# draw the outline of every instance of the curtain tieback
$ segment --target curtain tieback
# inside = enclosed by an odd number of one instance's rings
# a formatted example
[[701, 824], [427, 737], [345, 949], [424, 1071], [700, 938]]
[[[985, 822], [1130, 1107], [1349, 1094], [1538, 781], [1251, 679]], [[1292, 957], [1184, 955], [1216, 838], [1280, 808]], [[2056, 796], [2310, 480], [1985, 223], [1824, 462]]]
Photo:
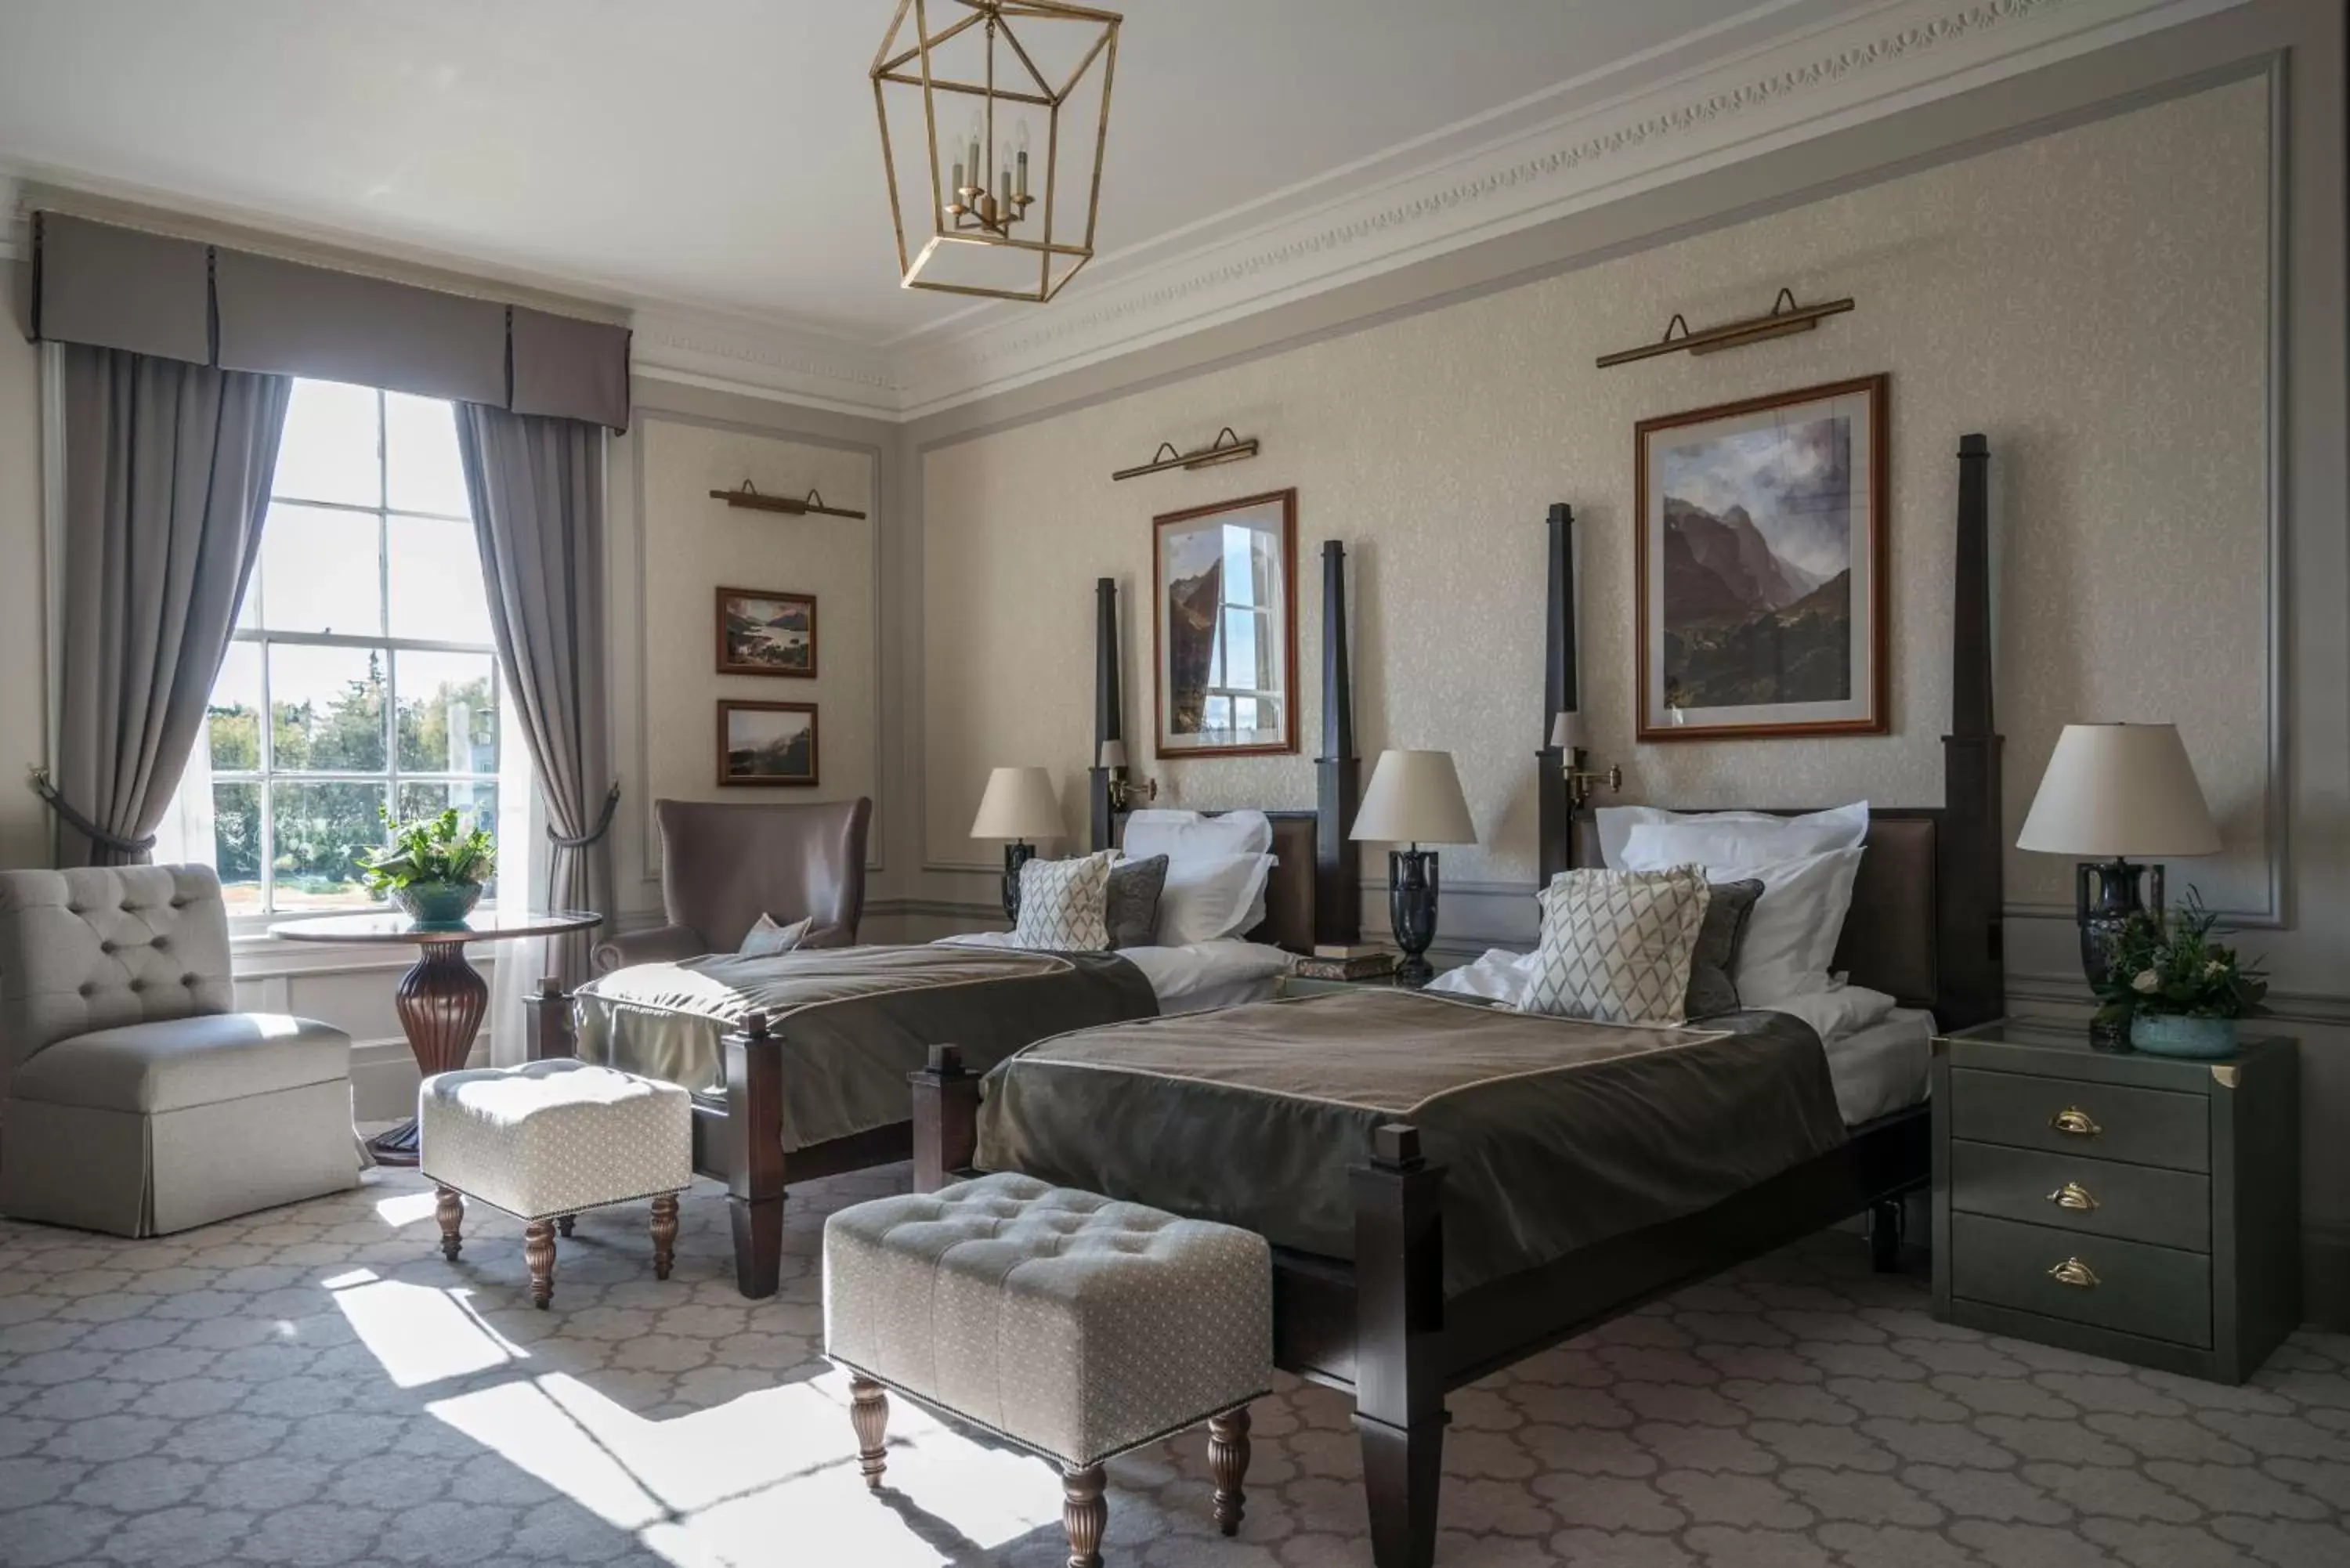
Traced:
[[66, 801], [50, 782], [46, 769], [36, 767], [30, 770], [31, 786], [39, 796], [66, 824], [98, 846], [121, 854], [142, 855], [151, 852], [158, 841], [156, 834], [134, 839], [118, 836], [99, 826]]
[[621, 794], [621, 786], [616, 780], [610, 786], [595, 826], [586, 834], [577, 836], [567, 836], [558, 834], [550, 823], [546, 829], [547, 839], [556, 848], [578, 849], [590, 846], [606, 836], [611, 826]]

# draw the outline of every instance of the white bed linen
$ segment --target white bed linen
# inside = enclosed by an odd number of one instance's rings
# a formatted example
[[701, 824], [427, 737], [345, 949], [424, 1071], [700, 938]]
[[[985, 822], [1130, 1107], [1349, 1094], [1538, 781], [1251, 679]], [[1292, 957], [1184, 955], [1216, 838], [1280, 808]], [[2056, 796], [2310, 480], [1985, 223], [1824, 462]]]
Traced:
[[[1292, 956], [1282, 949], [1234, 938], [1175, 946], [1141, 946], [1118, 950], [1118, 954], [1140, 970], [1157, 995], [1162, 1015], [1205, 1011], [1269, 999], [1276, 992], [1278, 979], [1289, 967]], [[939, 939], [939, 944], [1000, 948], [1014, 945], [1008, 932], [982, 932]]]
[[[1821, 1036], [1840, 1111], [1848, 1126], [1856, 1126], [1925, 1099], [1929, 1056], [1934, 1023], [1929, 1012], [1897, 1007], [1892, 997], [1865, 988], [1845, 985], [1829, 992], [1792, 997], [1766, 1007], [1804, 1019]], [[1438, 975], [1428, 989], [1518, 1005], [1531, 979], [1534, 955], [1491, 949], [1472, 962]]]

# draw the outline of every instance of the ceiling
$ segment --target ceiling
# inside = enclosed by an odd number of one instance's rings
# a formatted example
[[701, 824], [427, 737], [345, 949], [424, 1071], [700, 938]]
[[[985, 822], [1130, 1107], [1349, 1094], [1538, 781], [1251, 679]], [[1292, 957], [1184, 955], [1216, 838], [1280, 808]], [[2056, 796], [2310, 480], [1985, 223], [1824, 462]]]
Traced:
[[[893, 10], [892, 0], [12, 0], [0, 10], [0, 171], [342, 241], [395, 245], [420, 258], [484, 264], [622, 303], [700, 306], [885, 344], [970, 311], [970, 303], [898, 288], [868, 67]], [[1827, 20], [1883, 7], [1881, 0], [1130, 0], [1120, 48], [1099, 228], [1100, 270], [1196, 243], [1290, 202], [1331, 198], [1506, 120], [1639, 89], [1681, 69]]]

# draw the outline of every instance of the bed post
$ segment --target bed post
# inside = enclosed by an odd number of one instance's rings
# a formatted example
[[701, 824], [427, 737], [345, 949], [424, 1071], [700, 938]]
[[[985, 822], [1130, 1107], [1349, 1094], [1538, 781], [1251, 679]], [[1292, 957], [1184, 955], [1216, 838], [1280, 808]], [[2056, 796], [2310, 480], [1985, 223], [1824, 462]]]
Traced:
[[740, 1029], [724, 1035], [727, 1114], [719, 1133], [721, 1163], [726, 1179], [738, 1287], [742, 1294], [754, 1300], [772, 1297], [779, 1287], [782, 1232], [785, 1197], [785, 1158], [780, 1144], [782, 1107], [782, 1069], [780, 1042], [771, 1033], [764, 1012], [752, 1012]]
[[1417, 1127], [1392, 1122], [1375, 1129], [1371, 1163], [1351, 1168], [1350, 1184], [1355, 1211], [1355, 1378], [1356, 1409], [1376, 1568], [1430, 1568], [1435, 1548], [1445, 1411], [1443, 1251], [1441, 1201], [1444, 1168], [1425, 1160]]
[[1119, 680], [1118, 634], [1115, 579], [1105, 576], [1097, 581], [1096, 712], [1093, 756], [1089, 759], [1090, 848], [1097, 852], [1112, 846], [1112, 810], [1110, 794], [1110, 770], [1100, 765], [1102, 746], [1107, 742], [1122, 740], [1122, 715]]
[[912, 1090], [913, 1190], [919, 1193], [934, 1192], [959, 1178], [958, 1173], [972, 1168], [975, 1161], [977, 1116], [981, 1099], [979, 1076], [965, 1069], [959, 1046], [931, 1045], [926, 1067], [908, 1075]]
[[1954, 589], [1951, 728], [1945, 739], [1945, 802], [1938, 848], [1937, 880], [1941, 890], [1939, 1024], [1947, 1031], [1985, 1022], [2004, 1012], [2002, 929], [2004, 837], [2002, 821], [2002, 737], [1995, 732], [1989, 538], [1988, 442], [1983, 434], [1961, 436]]
[[1359, 801], [1359, 759], [1356, 753], [1345, 586], [1345, 549], [1340, 540], [1323, 542], [1323, 753], [1317, 760], [1317, 800], [1315, 936], [1319, 944], [1352, 944], [1361, 940], [1360, 883], [1349, 838]]
[[1560, 503], [1550, 505], [1547, 520], [1548, 537], [1546, 641], [1544, 668], [1544, 706], [1541, 720], [1544, 742], [1537, 755], [1537, 820], [1540, 885], [1546, 888], [1552, 878], [1573, 865], [1574, 812], [1565, 775], [1570, 758], [1564, 750], [1549, 742], [1555, 714], [1579, 708], [1572, 534], [1575, 520], [1570, 504]]

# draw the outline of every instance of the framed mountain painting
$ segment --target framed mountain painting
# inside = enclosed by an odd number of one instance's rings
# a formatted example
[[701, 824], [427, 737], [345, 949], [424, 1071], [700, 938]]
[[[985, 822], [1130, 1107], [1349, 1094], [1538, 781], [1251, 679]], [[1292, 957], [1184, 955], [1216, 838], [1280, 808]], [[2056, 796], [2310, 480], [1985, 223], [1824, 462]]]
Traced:
[[1887, 378], [1882, 375], [1648, 420], [1637, 426], [1638, 738], [1641, 742], [1886, 732], [1887, 729]]
[[1295, 752], [1296, 737], [1295, 491], [1291, 489], [1158, 516], [1154, 521], [1154, 639], [1157, 681], [1156, 754], [1162, 758]]

